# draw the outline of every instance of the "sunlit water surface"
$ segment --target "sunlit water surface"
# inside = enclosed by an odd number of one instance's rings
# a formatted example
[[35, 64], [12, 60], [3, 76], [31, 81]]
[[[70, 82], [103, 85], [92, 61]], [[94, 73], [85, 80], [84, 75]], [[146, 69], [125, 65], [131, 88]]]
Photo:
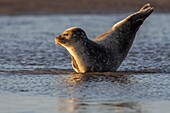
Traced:
[[[142, 26], [139, 31], [131, 49], [128, 55], [118, 70], [121, 73], [113, 73], [93, 74], [81, 75], [72, 73], [68, 74], [50, 74], [48, 70], [56, 68], [59, 70], [64, 69], [69, 72], [71, 68], [70, 57], [67, 51], [63, 48], [54, 44], [54, 37], [63, 32], [67, 27], [77, 26], [83, 28], [87, 33], [88, 37], [92, 39], [96, 36], [102, 33], [108, 29], [114, 24], [128, 15], [128, 14], [115, 14], [111, 15], [56, 15], [34, 16], [0, 16], [0, 95], [0, 111], [3, 113], [77, 113], [81, 112], [84, 113], [168, 113], [170, 110], [170, 35], [170, 14], [154, 14], [149, 17]], [[37, 68], [41, 68], [38, 75], [33, 71]], [[24, 73], [20, 70], [33, 70], [30, 72]], [[9, 73], [3, 71], [9, 71], [14, 71]]]

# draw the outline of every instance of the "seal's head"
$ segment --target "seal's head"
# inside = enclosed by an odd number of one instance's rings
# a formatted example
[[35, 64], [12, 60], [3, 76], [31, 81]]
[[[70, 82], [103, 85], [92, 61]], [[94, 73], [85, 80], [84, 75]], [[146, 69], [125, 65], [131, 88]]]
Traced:
[[87, 69], [86, 68], [87, 63], [85, 62], [86, 58], [85, 46], [84, 46], [88, 40], [88, 39], [85, 33], [81, 28], [73, 27], [71, 28], [70, 28], [66, 30], [61, 34], [55, 38], [55, 43], [60, 45], [66, 48], [69, 52], [72, 60], [72, 64], [73, 68], [76, 72], [86, 72]]
[[65, 47], [67, 47], [75, 45], [77, 43], [79, 43], [86, 39], [87, 39], [87, 37], [85, 33], [81, 28], [73, 27], [71, 28], [70, 28], [66, 30], [61, 34], [55, 38], [55, 43]]

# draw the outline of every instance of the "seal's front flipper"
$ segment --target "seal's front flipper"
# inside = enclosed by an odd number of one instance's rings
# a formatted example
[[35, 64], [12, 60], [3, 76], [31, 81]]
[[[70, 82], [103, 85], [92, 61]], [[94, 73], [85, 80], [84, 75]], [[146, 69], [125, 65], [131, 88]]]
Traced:
[[71, 59], [72, 61], [72, 65], [73, 69], [77, 72], [80, 72], [79, 68], [76, 62], [76, 61], [72, 55], [70, 54]]

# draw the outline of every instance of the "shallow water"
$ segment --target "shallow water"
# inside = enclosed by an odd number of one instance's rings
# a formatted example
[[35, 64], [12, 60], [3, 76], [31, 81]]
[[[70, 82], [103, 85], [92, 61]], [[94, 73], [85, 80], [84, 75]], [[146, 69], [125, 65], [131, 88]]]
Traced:
[[118, 70], [120, 73], [110, 73], [81, 75], [73, 73], [71, 69], [70, 57], [67, 51], [63, 48], [54, 44], [54, 37], [61, 33], [64, 30], [69, 27], [78, 26], [83, 28], [91, 39], [100, 34], [112, 26], [113, 24], [127, 16], [129, 14], [120, 14], [118, 15], [65, 15], [23, 16], [0, 16], [0, 87], [0, 109], [2, 113], [68, 113], [72, 112], [77, 113], [82, 112], [99, 113], [108, 112], [118, 113], [165, 113], [169, 112], [170, 98], [170, 27], [170, 14], [154, 14], [149, 17], [142, 26], [139, 31], [131, 49], [128, 55]]
[[117, 112], [124, 113], [165, 113], [169, 112], [170, 98], [169, 99], [170, 91], [170, 78], [169, 74], [115, 74], [97, 75], [93, 74], [89, 75], [67, 74], [66, 75], [62, 74], [52, 75], [45, 74], [37, 75], [19, 75], [13, 74], [1, 73], [0, 80], [0, 99], [1, 101], [0, 106], [1, 112], [6, 113], [44, 113], [48, 112], [53, 113], [77, 113], [82, 112], [93, 113], [100, 112], [98, 113], [108, 112], [119, 113]]

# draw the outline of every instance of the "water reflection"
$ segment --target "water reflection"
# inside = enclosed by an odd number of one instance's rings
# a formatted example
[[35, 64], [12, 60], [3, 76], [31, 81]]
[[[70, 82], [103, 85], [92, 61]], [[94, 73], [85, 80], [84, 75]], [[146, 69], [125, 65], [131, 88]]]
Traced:
[[76, 103], [77, 99], [71, 98], [67, 98], [69, 99], [57, 99], [57, 111], [63, 112], [67, 112], [71, 113], [77, 111], [78, 108], [79, 110], [80, 105], [77, 105]]
[[[93, 97], [87, 98], [85, 94], [84, 99], [82, 95], [80, 98], [73, 98], [75, 97], [67, 98], [63, 98], [57, 99], [57, 103], [58, 103], [57, 107], [57, 111], [63, 112], [76, 113], [85, 113], [98, 111], [98, 113], [110, 112], [113, 113], [124, 113], [122, 112], [131, 113], [142, 113], [141, 111], [140, 104], [136, 103], [138, 102], [133, 102], [119, 101], [114, 99], [102, 100], [102, 98], [98, 99], [94, 99]], [[75, 91], [80, 91], [78, 90], [74, 90], [80, 88], [81, 90], [84, 89], [83, 86], [86, 88], [86, 92], [88, 90], [87, 88], [93, 87], [94, 89], [95, 85], [93, 84], [97, 83], [101, 83], [103, 82], [114, 85], [118, 83], [119, 84], [127, 85], [127, 84], [131, 83], [131, 77], [134, 76], [130, 73], [118, 72], [114, 73], [88, 73], [82, 74], [72, 73], [69, 77], [68, 75], [67, 82], [71, 84], [73, 85], [71, 86], [78, 86], [76, 87], [71, 87], [72, 89], [71, 93], [78, 93]], [[106, 90], [101, 87], [100, 90]], [[92, 91], [95, 92], [95, 90]]]
[[[102, 100], [88, 100], [80, 99], [70, 98], [67, 98], [63, 99], [57, 99], [57, 105], [56, 109], [61, 113], [67, 113], [65, 112], [72, 113], [92, 113], [96, 111], [98, 111], [98, 113], [145, 113], [143, 112], [142, 111], [142, 107], [139, 103], [135, 102], [128, 102], [114, 101], [108, 100], [110, 101]], [[146, 113], [146, 111], [144, 112]]]

